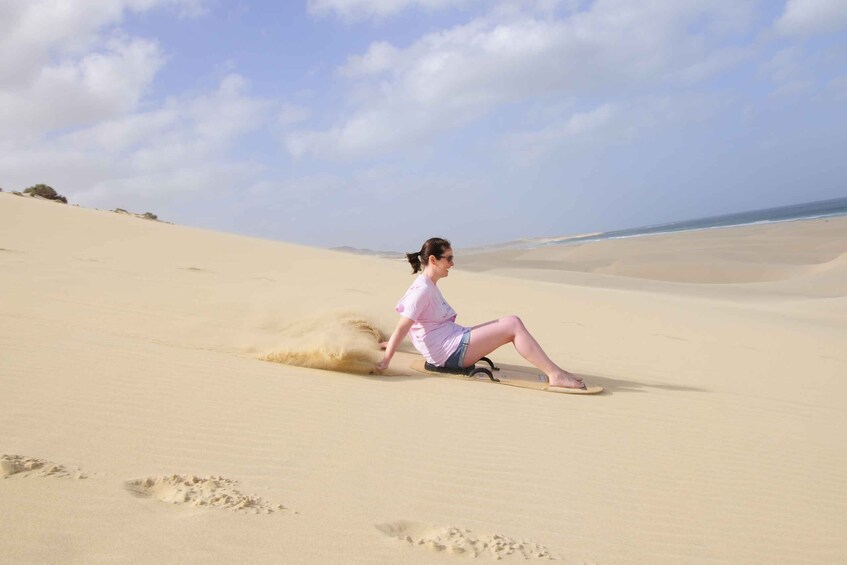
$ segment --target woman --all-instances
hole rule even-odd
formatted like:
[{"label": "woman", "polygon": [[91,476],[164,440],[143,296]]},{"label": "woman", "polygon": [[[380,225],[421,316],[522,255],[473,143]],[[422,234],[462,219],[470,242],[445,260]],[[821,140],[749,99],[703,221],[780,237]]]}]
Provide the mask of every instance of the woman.
[{"label": "woman", "polygon": [[586,388],[581,378],[560,368],[548,357],[517,316],[510,316],[468,328],[455,323],[456,313],[443,298],[437,286],[439,280],[448,276],[453,263],[453,254],[450,242],[440,238],[431,238],[424,243],[420,252],[406,254],[415,274],[422,271],[397,305],[396,310],[401,317],[385,348],[384,358],[375,366],[377,373],[385,370],[400,343],[409,332],[416,348],[429,362],[439,367],[458,368],[470,367],[482,358],[506,343],[513,343],[519,354],[547,375],[551,387],[575,388],[582,389]]}]

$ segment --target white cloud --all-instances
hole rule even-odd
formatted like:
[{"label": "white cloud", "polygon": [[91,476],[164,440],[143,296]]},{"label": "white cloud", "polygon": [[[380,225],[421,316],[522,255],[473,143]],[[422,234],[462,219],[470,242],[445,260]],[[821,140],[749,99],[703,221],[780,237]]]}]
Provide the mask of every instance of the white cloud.
[{"label": "white cloud", "polygon": [[205,0],[101,0],[94,2],[87,0],[31,0],[4,2],[0,3],[0,88],[29,84],[46,65],[80,58],[102,46],[104,29],[120,24],[126,12],[141,12],[163,7],[174,9],[181,15],[199,15],[204,10]]},{"label": "white cloud", "polygon": [[728,101],[725,96],[713,94],[701,94],[678,98],[667,96],[652,96],[632,99],[624,102],[603,104],[590,110],[571,112],[560,118],[548,117],[548,123],[539,128],[516,132],[505,136],[501,149],[505,152],[505,157],[522,166],[534,166],[538,160],[562,151],[570,152],[574,147],[584,151],[591,146],[605,150],[612,146],[631,143],[648,131],[670,126],[677,127],[681,124],[701,123],[711,118],[727,105]]},{"label": "white cloud", "polygon": [[563,121],[550,124],[538,130],[515,133],[508,136],[505,141],[504,145],[507,151],[519,162],[528,163],[547,153],[554,147],[566,141],[590,135],[606,127],[619,117],[620,110],[618,106],[611,104],[605,104],[589,111],[573,113]]},{"label": "white cloud", "polygon": [[[623,0],[600,0],[584,11],[559,19],[509,12],[508,17],[502,17],[502,11],[449,29],[428,34],[404,49],[383,41],[372,44],[364,54],[350,57],[339,73],[356,81],[358,106],[345,120],[326,130],[291,132],[286,139],[287,147],[293,156],[350,157],[368,156],[426,141],[441,131],[459,127],[504,105],[551,95],[560,97],[617,95],[646,84],[690,83],[702,80],[741,61],[747,54],[742,48],[721,48],[718,40],[726,34],[744,30],[749,23],[749,7],[740,8],[715,0],[665,0],[647,5]],[[686,33],[689,25],[711,30],[707,38]]]},{"label": "white cloud", "polygon": [[227,190],[234,186],[250,186],[262,167],[250,162],[234,161],[226,155],[235,142],[250,132],[262,127],[273,110],[270,102],[249,96],[247,82],[239,75],[228,75],[213,92],[194,96],[168,99],[160,108],[132,113],[56,137],[44,138],[25,144],[15,143],[0,155],[0,172],[8,185],[23,187],[39,182],[51,184],[75,202],[98,207],[124,207],[139,206],[151,209],[160,207],[187,194],[202,191]]},{"label": "white cloud", "polygon": [[202,12],[206,0],[105,0],[94,2],[83,0],[36,0],[27,2],[0,2],[0,137],[33,138],[52,130],[88,125],[133,111],[165,60],[165,56],[156,41],[125,36],[118,27],[127,13],[163,8],[175,10],[179,15],[196,15]]},{"label": "white cloud", "polygon": [[694,84],[700,82],[751,59],[755,51],[749,47],[730,46],[723,48],[717,48],[704,55],[702,59],[697,60],[682,68],[676,75],[683,84]]},{"label": "white cloud", "polygon": [[761,73],[768,78],[776,86],[775,95],[791,95],[810,91],[815,87],[814,74],[809,66],[806,54],[802,47],[793,46],[781,49],[770,59],[761,65]]},{"label": "white cloud", "polygon": [[575,11],[590,0],[522,0],[518,3],[514,0],[307,0],[307,9],[311,15],[320,17],[333,15],[349,22],[372,19],[379,20],[395,16],[407,10],[422,10],[428,12],[451,9],[464,10],[474,6],[483,6],[495,13],[504,16],[513,15],[519,13],[534,12],[545,15],[554,14],[559,11]]},{"label": "white cloud", "polygon": [[277,116],[277,123],[284,128],[307,120],[311,116],[311,111],[307,108],[303,106],[293,105],[294,104],[284,103],[281,106]]},{"label": "white cloud", "polygon": [[454,7],[460,7],[481,0],[308,0],[307,7],[309,12],[316,16],[326,16],[332,14],[346,20],[358,20],[389,17],[411,8],[419,8],[431,11]]},{"label": "white cloud", "polygon": [[847,28],[847,3],[843,0],[788,0],[784,12],[775,24],[777,30],[786,35],[811,35],[835,32]]},{"label": "white cloud", "polygon": [[117,27],[127,13],[170,8],[179,16],[195,16],[203,12],[206,0],[104,0],[99,2],[56,0],[0,4],[0,175],[8,186],[22,188],[38,182],[50,183],[73,201],[94,206],[142,206],[149,210],[193,191],[245,185],[254,182],[261,166],[229,159],[227,153],[237,139],[262,126],[272,110],[270,102],[250,96],[247,82],[238,74],[227,75],[213,91],[189,96],[176,96],[156,105],[141,101],[167,57],[156,41],[128,36]]},{"label": "white cloud", "polygon": [[362,55],[356,55],[349,57],[347,64],[339,70],[342,76],[355,77],[379,74],[390,71],[398,62],[401,52],[389,43],[384,41],[379,41],[370,45],[366,53]]},{"label": "white cloud", "polygon": [[29,83],[54,54],[61,57],[79,53],[91,47],[98,37],[103,26],[119,22],[125,7],[115,2],[109,3],[81,2],[73,3],[42,1],[30,2],[3,2],[0,6],[0,85],[4,87]]},{"label": "white cloud", "polygon": [[317,173],[291,179],[276,181],[264,179],[257,182],[249,188],[251,195],[255,196],[258,202],[282,202],[286,214],[296,214],[305,210],[323,207],[334,197],[344,192],[351,185],[351,179],[327,173]]},{"label": "white cloud", "polygon": [[111,160],[119,165],[119,171],[79,192],[78,197],[84,201],[102,199],[116,190],[129,190],[190,192],[221,183],[224,179],[213,177],[220,170],[246,171],[253,167],[226,162],[226,151],[236,139],[260,127],[270,110],[269,102],[249,97],[246,93],[247,84],[239,75],[229,75],[222,80],[216,91],[202,96],[170,100],[160,109],[128,116],[120,120],[104,123],[88,130],[69,135],[59,140],[60,145],[83,148],[92,154],[109,154]]},{"label": "white cloud", "polygon": [[111,39],[103,51],[89,53],[77,60],[70,60],[42,67],[33,75],[30,84],[0,89],[0,136],[32,137],[51,130],[88,124],[117,116],[134,109],[143,93],[149,86],[155,74],[164,62],[164,57],[156,43],[139,39]]}]

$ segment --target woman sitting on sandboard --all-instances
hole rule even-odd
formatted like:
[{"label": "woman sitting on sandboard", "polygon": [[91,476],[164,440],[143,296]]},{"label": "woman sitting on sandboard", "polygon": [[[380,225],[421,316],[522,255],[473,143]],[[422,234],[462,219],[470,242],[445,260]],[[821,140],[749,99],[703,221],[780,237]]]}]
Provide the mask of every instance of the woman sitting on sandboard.
[{"label": "woman sitting on sandboard", "polygon": [[580,377],[562,369],[550,359],[517,316],[509,316],[468,328],[455,323],[457,315],[443,297],[437,286],[438,280],[448,276],[449,270],[453,265],[453,254],[450,242],[440,238],[432,238],[426,241],[419,252],[406,254],[414,273],[422,271],[396,306],[400,319],[385,347],[384,358],[376,365],[375,372],[385,371],[402,339],[410,332],[413,345],[429,363],[438,367],[450,369],[463,369],[472,366],[478,361],[504,344],[511,342],[521,356],[543,372],[549,380],[549,386],[557,388],[586,389]]}]

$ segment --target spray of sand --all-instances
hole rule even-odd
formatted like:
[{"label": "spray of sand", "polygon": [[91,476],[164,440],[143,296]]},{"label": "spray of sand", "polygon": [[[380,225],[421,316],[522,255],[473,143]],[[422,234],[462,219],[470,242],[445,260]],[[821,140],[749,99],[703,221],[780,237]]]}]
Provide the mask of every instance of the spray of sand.
[{"label": "spray of sand", "polygon": [[279,344],[260,356],[262,360],[291,365],[351,373],[369,374],[381,357],[380,344],[385,338],[384,333],[364,317],[349,313],[335,313],[299,320],[286,325],[279,332]]}]

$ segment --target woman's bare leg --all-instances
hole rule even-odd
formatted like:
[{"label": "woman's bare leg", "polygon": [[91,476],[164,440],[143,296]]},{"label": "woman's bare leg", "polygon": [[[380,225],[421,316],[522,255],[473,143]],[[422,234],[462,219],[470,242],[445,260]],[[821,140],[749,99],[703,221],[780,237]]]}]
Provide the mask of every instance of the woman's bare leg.
[{"label": "woman's bare leg", "polygon": [[551,386],[556,386],[572,388],[583,388],[582,379],[562,369],[550,359],[517,316],[510,316],[482,324],[471,328],[470,342],[466,351],[464,361],[465,366],[469,366],[506,343],[512,342],[519,354],[547,375]]}]

